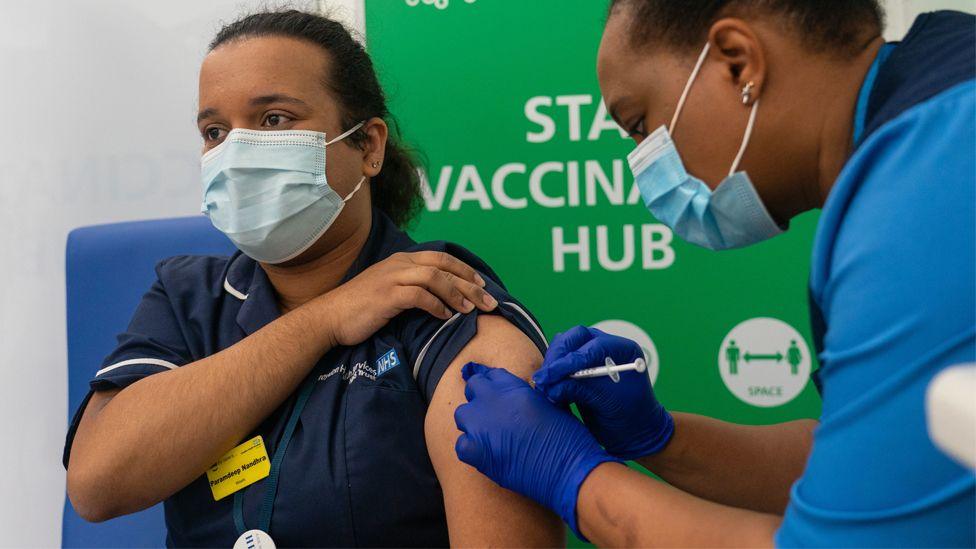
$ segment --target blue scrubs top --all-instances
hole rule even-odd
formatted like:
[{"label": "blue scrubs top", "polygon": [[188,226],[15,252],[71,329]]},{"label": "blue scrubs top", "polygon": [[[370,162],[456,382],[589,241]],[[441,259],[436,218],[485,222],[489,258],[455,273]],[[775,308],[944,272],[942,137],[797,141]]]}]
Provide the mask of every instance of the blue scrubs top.
[{"label": "blue scrubs top", "polygon": [[975,474],[945,456],[930,440],[925,424],[924,393],[932,378],[945,367],[976,360],[976,59],[976,18],[956,12],[939,12],[920,16],[903,42],[886,46],[865,84],[858,110],[854,152],[836,182],[822,212],[815,243],[811,277],[811,302],[821,367],[818,374],[823,400],[822,416],[804,475],[797,482],[775,544],[782,546],[974,547],[976,540]]},{"label": "blue scrubs top", "polygon": [[[335,348],[322,357],[312,375],[318,378],[285,454],[270,531],[277,546],[447,546],[448,538],[442,494],[427,452],[423,425],[427,407],[444,371],[476,333],[478,312],[457,314],[446,322],[415,309],[401,314],[360,345]],[[239,252],[230,257],[179,256],[162,261],[157,267],[158,278],[138,307],[130,325],[91,382],[91,391],[126,387],[146,377],[171,370],[226,349],[280,316],[274,291],[263,269],[253,260]],[[526,334],[544,354],[546,342],[538,323],[524,307],[508,293],[496,274],[482,261],[462,247],[442,242],[416,244],[382,213],[374,209],[371,233],[344,281],[396,252],[430,250],[449,252],[478,270],[487,281],[487,291],[501,303],[496,311]],[[164,502],[169,546],[232,546],[238,535],[232,515],[233,495],[215,502],[204,474]],[[275,452],[295,399],[294,394],[243,440],[262,434],[270,456]],[[244,489],[243,514],[248,528],[256,527],[267,478]],[[67,466],[72,440],[88,397],[71,422],[63,460]]]}]

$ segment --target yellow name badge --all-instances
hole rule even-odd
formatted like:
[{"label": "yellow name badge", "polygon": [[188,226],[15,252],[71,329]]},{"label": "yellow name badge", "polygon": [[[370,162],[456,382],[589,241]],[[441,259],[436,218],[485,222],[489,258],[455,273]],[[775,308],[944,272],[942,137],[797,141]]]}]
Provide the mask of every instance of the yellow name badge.
[{"label": "yellow name badge", "polygon": [[219,500],[244,488],[268,476],[270,472],[270,461],[262,437],[259,435],[236,447],[220,458],[212,467],[207,470],[207,476],[215,501]]}]

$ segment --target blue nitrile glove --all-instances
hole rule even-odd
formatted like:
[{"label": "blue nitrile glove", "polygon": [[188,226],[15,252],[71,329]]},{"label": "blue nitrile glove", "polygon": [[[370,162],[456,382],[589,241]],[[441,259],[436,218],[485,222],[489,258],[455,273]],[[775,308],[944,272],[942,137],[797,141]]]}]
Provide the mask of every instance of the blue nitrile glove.
[{"label": "blue nitrile glove", "polygon": [[456,408],[455,421],[462,434],[456,442],[456,452],[460,460],[470,465],[503,487],[524,495],[553,510],[582,538],[577,522],[576,507],[579,489],[588,474],[600,463],[616,460],[604,451],[582,423],[569,412],[558,407],[524,381],[505,370],[468,362],[463,368],[462,375],[466,382],[465,395],[469,402]]},{"label": "blue nitrile glove", "polygon": [[617,384],[608,376],[580,379],[568,377],[579,370],[603,366],[608,355],[616,364],[632,363],[636,358],[644,358],[644,353],[638,344],[628,339],[608,334],[593,328],[578,326],[554,338],[541,368],[532,376],[537,388],[556,404],[575,403],[587,427],[612,456],[626,460],[632,460],[657,453],[665,447],[673,435],[674,425],[672,417],[656,399],[647,372],[626,371],[621,373]]}]

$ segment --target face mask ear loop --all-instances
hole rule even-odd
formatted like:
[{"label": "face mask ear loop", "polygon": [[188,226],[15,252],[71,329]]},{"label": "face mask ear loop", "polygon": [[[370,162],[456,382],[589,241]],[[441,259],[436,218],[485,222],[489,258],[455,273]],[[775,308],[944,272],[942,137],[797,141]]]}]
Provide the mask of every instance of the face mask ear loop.
[{"label": "face mask ear loop", "polygon": [[752,108],[741,146],[729,172],[729,176],[733,175],[736,171],[743,157],[751,138],[757,115],[759,104],[759,100],[757,99]]},{"label": "face mask ear loop", "polygon": [[690,90],[700,71],[703,65],[710,48],[710,42],[707,42],[702,51],[688,80],[677,105],[676,109],[669,127],[669,134],[673,134],[678,118],[683,108],[689,94]]},{"label": "face mask ear loop", "polygon": [[326,147],[332,144],[340,141],[344,139],[356,131],[363,127],[366,121],[361,122],[337,137],[325,143]]},{"label": "face mask ear loop", "polygon": [[364,175],[356,186],[343,200],[343,202],[347,202],[359,191],[366,179]]}]

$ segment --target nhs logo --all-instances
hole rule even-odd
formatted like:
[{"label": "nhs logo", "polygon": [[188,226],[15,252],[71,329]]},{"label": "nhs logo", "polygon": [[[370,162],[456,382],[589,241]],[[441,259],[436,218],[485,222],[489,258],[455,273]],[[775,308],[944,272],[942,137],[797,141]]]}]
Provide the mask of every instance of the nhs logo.
[{"label": "nhs logo", "polygon": [[380,376],[392,369],[400,365],[400,360],[394,349],[392,349],[380,357],[376,361],[376,375]]}]

